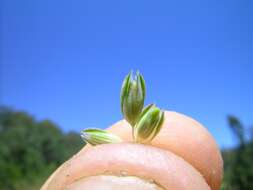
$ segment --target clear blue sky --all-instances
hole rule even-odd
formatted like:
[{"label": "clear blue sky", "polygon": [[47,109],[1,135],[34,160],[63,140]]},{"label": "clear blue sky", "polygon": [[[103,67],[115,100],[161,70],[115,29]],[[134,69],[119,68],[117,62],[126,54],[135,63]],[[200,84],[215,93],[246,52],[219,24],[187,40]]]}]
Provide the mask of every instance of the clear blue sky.
[{"label": "clear blue sky", "polygon": [[146,103],[153,102],[164,109],[173,110],[189,115],[203,123],[215,137],[221,147],[228,147],[235,144],[227,125],[226,114],[235,114],[247,125],[253,124],[253,10],[253,1],[228,0],[224,1],[138,1],[134,0],[126,1],[81,1],[45,0],[41,1],[29,0],[1,0],[0,43],[0,103],[21,110],[25,110],[39,119],[50,118],[66,131],[73,130],[79,131],[87,127],[97,127],[104,128],[122,118],[119,107],[119,95],[122,79],[132,69],[141,71],[146,79],[147,87],[147,99]]}]

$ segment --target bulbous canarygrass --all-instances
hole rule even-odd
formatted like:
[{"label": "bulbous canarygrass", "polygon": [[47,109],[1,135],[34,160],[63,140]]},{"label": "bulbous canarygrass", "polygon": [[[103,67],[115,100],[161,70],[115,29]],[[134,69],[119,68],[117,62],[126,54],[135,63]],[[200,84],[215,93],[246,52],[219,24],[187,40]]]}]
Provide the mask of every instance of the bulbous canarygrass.
[{"label": "bulbous canarygrass", "polygon": [[151,141],[159,132],[162,126],[164,119],[164,111],[160,110],[159,108],[152,104],[144,108],[144,109],[142,113],[139,117],[139,119],[134,128],[134,138],[136,142],[143,143],[147,143]]},{"label": "bulbous canarygrass", "polygon": [[86,129],[81,131],[81,136],[84,141],[92,145],[106,144],[109,143],[118,143],[123,141],[119,137],[104,130],[98,129]]},{"label": "bulbous canarygrass", "polygon": [[125,78],[122,85],[120,98],[121,100],[121,111],[125,119],[133,126],[136,124],[138,118],[142,111],[144,103],[146,91],[145,84],[145,82],[142,76],[138,71],[135,77],[132,76],[132,72],[130,72]]}]

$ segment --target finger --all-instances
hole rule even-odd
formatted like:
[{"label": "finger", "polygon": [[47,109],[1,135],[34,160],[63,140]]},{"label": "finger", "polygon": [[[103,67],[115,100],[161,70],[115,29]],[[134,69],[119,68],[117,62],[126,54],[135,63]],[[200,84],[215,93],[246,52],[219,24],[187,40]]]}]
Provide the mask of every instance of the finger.
[{"label": "finger", "polygon": [[[151,183],[155,189],[162,188],[162,189],[179,190],[183,189],[194,190],[209,190],[209,187],[200,173],[189,164],[181,158],[170,152],[161,149],[146,145],[125,143],[120,144],[110,144],[100,145],[87,150],[85,153],[75,157],[68,162],[60,171],[55,179],[48,184],[48,190],[61,189],[67,188],[72,190],[81,189],[88,189],[90,190],[95,189],[102,184],[113,189],[119,186],[125,187],[129,181],[120,180],[116,183],[111,183],[111,180],[104,181],[102,176],[120,176],[123,171],[125,176],[135,176],[139,177],[135,181],[150,179],[154,180],[155,183]],[[140,186],[132,184],[134,188],[136,186],[142,188],[142,184],[139,183]],[[97,176],[94,181],[94,177],[90,178],[90,176]]]},{"label": "finger", "polygon": [[[181,157],[188,162],[200,172],[204,177],[213,190],[219,190],[222,179],[223,173],[223,163],[221,155],[218,147],[214,139],[206,129],[199,123],[191,118],[181,114],[174,112],[165,111],[165,120],[162,128],[160,132],[155,139],[151,143],[153,146],[168,150],[172,152]],[[110,127],[109,131],[119,136],[125,140],[123,141],[132,141],[132,135],[131,128],[128,123],[123,120]]]}]

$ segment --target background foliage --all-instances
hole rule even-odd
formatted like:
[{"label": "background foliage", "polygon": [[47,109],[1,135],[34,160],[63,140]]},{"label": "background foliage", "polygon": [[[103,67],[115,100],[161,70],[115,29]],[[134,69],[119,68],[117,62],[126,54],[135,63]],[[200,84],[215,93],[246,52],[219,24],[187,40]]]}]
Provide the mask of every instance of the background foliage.
[{"label": "background foliage", "polygon": [[225,173],[223,183],[222,189],[227,190],[248,190],[253,189],[253,132],[252,127],[247,128],[243,125],[239,119],[234,116],[228,116],[228,122],[231,129],[235,137],[239,141],[238,145],[235,149],[231,150],[223,150],[222,154],[224,161],[224,169]]},{"label": "background foliage", "polygon": [[80,139],[80,135],[73,132],[63,133],[58,126],[49,120],[37,121],[31,116],[24,112],[13,111],[9,108],[1,107],[0,110],[0,189],[9,190],[29,190],[38,189],[43,182],[54,169],[79,150],[84,144]]},{"label": "background foliage", "polygon": [[[58,126],[49,120],[37,121],[30,115],[24,112],[11,110],[10,108],[2,107],[0,109],[0,189],[9,190],[32,190],[39,189],[41,185],[50,174],[62,163],[84,146],[79,134],[75,133],[75,132],[63,133]],[[246,190],[253,189],[253,131],[247,131],[253,128],[246,128],[235,116],[228,116],[228,123],[230,128],[238,142],[238,146],[233,149],[223,150],[224,167],[225,171],[224,175],[224,179],[222,187],[223,190]]]}]

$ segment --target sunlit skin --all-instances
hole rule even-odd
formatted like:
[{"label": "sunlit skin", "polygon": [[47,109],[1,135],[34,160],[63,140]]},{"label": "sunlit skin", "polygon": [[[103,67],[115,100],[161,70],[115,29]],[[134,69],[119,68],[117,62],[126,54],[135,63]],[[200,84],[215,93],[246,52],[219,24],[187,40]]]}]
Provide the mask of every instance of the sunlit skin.
[{"label": "sunlit skin", "polygon": [[[61,166],[47,181],[42,188],[42,190],[68,189],[72,190],[85,189],[93,190],[100,189],[103,185],[107,190],[123,189],[132,185],[132,189],[154,189],[179,190],[183,189],[196,190],[218,190],[221,183],[223,172],[223,164],[219,149],[213,138],[203,126],[194,120],[179,113],[166,111],[165,118],[162,129],[151,143],[145,145],[133,143],[131,126],[124,120],[120,121],[107,130],[119,136],[123,139],[124,143],[100,145],[94,147],[86,146],[78,153],[68,161]],[[146,182],[151,180],[152,183]]]}]

